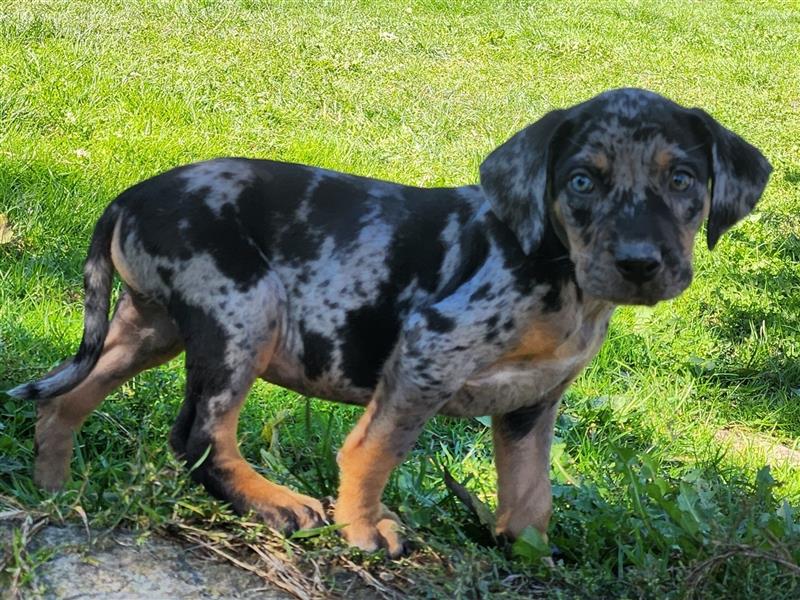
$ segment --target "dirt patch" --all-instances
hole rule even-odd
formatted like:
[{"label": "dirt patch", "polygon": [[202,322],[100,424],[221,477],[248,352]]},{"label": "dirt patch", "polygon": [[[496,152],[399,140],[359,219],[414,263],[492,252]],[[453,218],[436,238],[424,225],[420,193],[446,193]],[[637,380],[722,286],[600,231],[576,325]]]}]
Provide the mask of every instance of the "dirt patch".
[{"label": "dirt patch", "polygon": [[[258,576],[228,564],[199,556],[191,547],[155,537],[116,531],[98,540],[89,541],[86,530],[76,526],[57,527],[48,525],[42,528],[29,542],[28,553],[34,555],[41,550],[53,551],[53,558],[36,567],[31,585],[25,587],[17,596],[22,598],[65,599],[102,598],[113,599],[162,598],[179,599],[200,598],[204,599],[243,598],[287,599],[292,597],[268,585]],[[9,524],[0,524],[0,540],[4,549],[10,549],[14,528]]]}]

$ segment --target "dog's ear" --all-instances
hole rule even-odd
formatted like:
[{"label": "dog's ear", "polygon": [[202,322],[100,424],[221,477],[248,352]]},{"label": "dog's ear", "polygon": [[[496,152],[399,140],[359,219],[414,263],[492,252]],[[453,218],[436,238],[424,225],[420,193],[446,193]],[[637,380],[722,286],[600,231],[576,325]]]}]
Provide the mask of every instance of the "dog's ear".
[{"label": "dog's ear", "polygon": [[493,151],[480,166],[480,182],[494,214],[513,231],[525,254],[530,254],[538,245],[544,232],[546,222],[549,150],[553,136],[558,128],[566,119],[567,110],[556,110],[547,114],[538,121],[519,132]]},{"label": "dog's ear", "polygon": [[706,132],[711,149],[710,156],[712,170],[711,203],[707,227],[707,241],[709,249],[713,249],[722,234],[751,212],[766,186],[772,167],[759,150],[734,133],[725,128],[703,110],[694,108],[692,111],[701,121]]}]

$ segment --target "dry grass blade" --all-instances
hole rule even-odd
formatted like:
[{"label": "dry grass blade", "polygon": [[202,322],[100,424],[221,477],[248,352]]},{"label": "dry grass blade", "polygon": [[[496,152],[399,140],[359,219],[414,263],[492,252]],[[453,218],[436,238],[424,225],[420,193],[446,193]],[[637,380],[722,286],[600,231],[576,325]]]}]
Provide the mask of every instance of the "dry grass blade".
[{"label": "dry grass blade", "polygon": [[344,565],[358,576],[366,584],[373,589],[384,599],[394,599],[399,597],[397,593],[384,585],[368,571],[345,557],[342,557],[341,560]]},{"label": "dry grass blade", "polygon": [[265,563],[270,567],[270,573],[284,582],[287,590],[297,588],[304,598],[326,598],[326,590],[321,584],[319,577],[310,578],[304,574],[286,558],[275,554],[274,548],[270,548],[270,552],[266,552],[263,545],[249,543],[245,545],[252,551]]},{"label": "dry grass blade", "polygon": [[[271,534],[260,525],[240,521],[231,529],[217,527],[210,529],[177,520],[169,523],[163,532],[195,546],[259,577],[265,582],[303,600],[312,600],[344,597],[373,598],[383,600],[394,600],[404,595],[402,590],[413,588],[416,583],[408,577],[389,568],[382,562],[375,564],[360,564],[344,554],[325,552],[317,554],[282,537]],[[438,556],[433,562],[441,562]]]},{"label": "dry grass blade", "polygon": [[718,441],[727,446],[735,453],[743,455],[749,455],[755,453],[762,453],[766,459],[766,462],[773,465],[780,464],[800,465],[800,450],[785,445],[776,441],[769,436],[750,431],[744,428],[724,428],[714,432],[714,438]]},{"label": "dry grass blade", "polygon": [[[172,522],[172,530],[179,538],[198,546],[238,567],[253,573],[272,585],[302,600],[313,600],[320,598],[329,597],[318,576],[311,578],[304,574],[284,555],[283,548],[278,544],[243,542],[226,533],[218,531],[207,531],[184,524]],[[251,556],[256,556],[258,560],[255,565],[243,556],[243,550]]]},{"label": "dry grass blade", "polygon": [[3,510],[0,514],[0,521],[11,520],[15,520],[22,519],[30,514],[29,512],[24,510],[18,509],[10,509],[8,510]]},{"label": "dry grass blade", "polygon": [[9,496],[0,493],[0,516],[0,520],[17,519],[23,518],[30,515],[41,515],[38,512],[27,509],[15,499]]},{"label": "dry grass blade", "polygon": [[7,244],[11,242],[14,238],[14,233],[12,229],[8,219],[6,215],[0,212],[0,245]]}]

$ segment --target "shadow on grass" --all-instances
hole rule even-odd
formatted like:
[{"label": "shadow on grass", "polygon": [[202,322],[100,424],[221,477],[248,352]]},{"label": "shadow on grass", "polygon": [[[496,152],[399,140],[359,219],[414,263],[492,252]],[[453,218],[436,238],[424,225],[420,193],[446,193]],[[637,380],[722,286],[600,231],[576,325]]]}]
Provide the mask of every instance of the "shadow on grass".
[{"label": "shadow on grass", "polygon": [[784,175],[784,179],[789,183],[796,185],[800,184],[800,169],[787,168]]},{"label": "shadow on grass", "polygon": [[34,335],[26,328],[3,321],[0,325],[0,366],[0,392],[30,380],[41,376],[66,358],[73,356],[78,346],[77,342],[65,341],[57,344],[51,339]]},{"label": "shadow on grass", "polygon": [[40,374],[56,363],[75,352],[79,339],[56,342],[51,338],[38,337],[17,324],[25,311],[36,307],[41,301],[59,304],[70,302],[83,304],[82,268],[95,218],[85,218],[85,214],[94,210],[78,200],[112,196],[72,167],[38,161],[2,160],[0,164],[0,196],[14,236],[9,242],[0,246],[0,270],[5,274],[3,296],[7,310],[0,326],[2,366],[0,382],[23,379]]},{"label": "shadow on grass", "polygon": [[800,325],[800,237],[789,236],[781,239],[773,239],[772,247],[760,250],[765,257],[761,265],[744,264],[722,267],[729,270],[718,279],[718,286],[730,282],[731,290],[719,290],[725,301],[712,300],[707,315],[699,308],[696,317],[706,323],[709,336],[716,340],[717,356],[702,357],[710,360],[710,368],[693,374],[710,385],[710,392],[724,394],[724,399],[714,406],[733,422],[770,424],[790,436],[800,436],[800,405],[795,391],[800,387],[800,347],[798,340]]},{"label": "shadow on grass", "polygon": [[86,254],[94,224],[104,206],[114,198],[115,194],[105,189],[97,180],[87,177],[78,167],[30,160],[2,160],[0,164],[0,196],[3,200],[2,212],[6,214],[14,235],[10,242],[0,245],[0,259],[3,263],[28,262],[56,277],[68,281],[81,279],[81,267]]}]

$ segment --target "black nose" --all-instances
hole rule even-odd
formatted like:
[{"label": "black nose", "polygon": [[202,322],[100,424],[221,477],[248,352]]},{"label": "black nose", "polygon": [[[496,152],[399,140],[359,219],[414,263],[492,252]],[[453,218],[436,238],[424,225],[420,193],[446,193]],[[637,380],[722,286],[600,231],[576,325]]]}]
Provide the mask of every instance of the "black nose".
[{"label": "black nose", "polygon": [[637,243],[618,246],[615,256],[616,267],[625,279],[637,284],[642,284],[654,278],[661,268],[661,254],[658,248],[649,244]]}]

